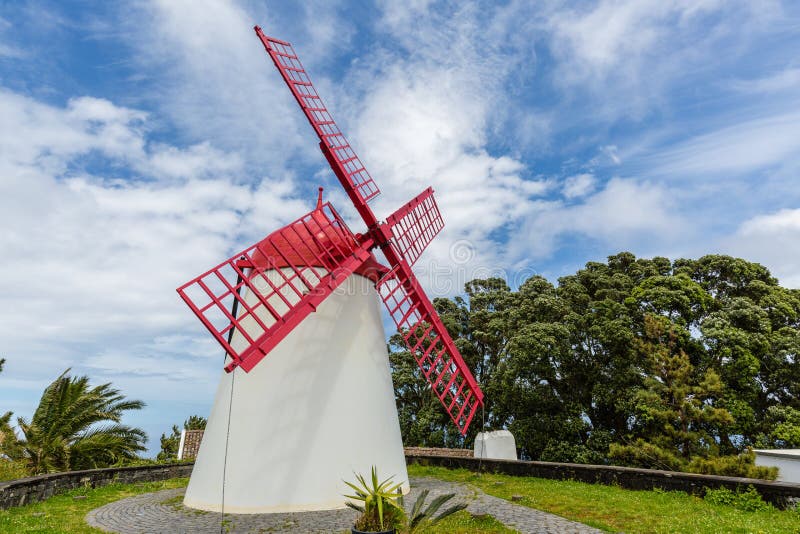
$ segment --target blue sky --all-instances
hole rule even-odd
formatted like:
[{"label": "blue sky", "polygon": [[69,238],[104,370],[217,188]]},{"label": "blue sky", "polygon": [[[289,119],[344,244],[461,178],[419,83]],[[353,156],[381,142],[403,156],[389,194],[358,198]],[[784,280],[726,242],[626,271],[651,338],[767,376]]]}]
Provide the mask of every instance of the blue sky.
[{"label": "blue sky", "polygon": [[535,272],[552,280],[623,249],[644,256],[692,257],[725,252],[766,264],[784,285],[800,288],[800,9],[795,2],[676,1],[508,2],[246,2],[154,0],[124,4],[101,2],[0,2],[0,354],[9,360],[0,379],[0,410],[30,416],[43,387],[66,368],[114,384],[149,407],[127,421],[147,429],[155,451],[160,433],[194,413],[207,414],[216,385],[222,355],[177,297],[175,287],[311,208],[319,184],[356,229],[360,228],[318,150],[315,138],[251,29],[254,24],[294,45],[322,96],[383,191],[372,205],[383,216],[432,184],[447,225],[416,267],[431,296],[452,295],[472,276],[503,275],[514,285]]}]

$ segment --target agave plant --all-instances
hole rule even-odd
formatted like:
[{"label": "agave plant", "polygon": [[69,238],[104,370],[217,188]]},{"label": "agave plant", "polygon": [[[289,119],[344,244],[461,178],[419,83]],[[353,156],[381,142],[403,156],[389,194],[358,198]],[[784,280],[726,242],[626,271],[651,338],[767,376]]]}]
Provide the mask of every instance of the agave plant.
[{"label": "agave plant", "polygon": [[[403,531],[410,534],[420,529],[437,523],[452,514],[466,508],[467,504],[461,503],[451,506],[440,513],[436,515],[439,510],[444,504],[456,495],[452,493],[441,495],[432,500],[430,504],[423,510],[426,501],[430,491],[426,489],[421,492],[414,504],[410,514],[406,519],[406,523]],[[402,496],[399,501],[402,507]]]},{"label": "agave plant", "polygon": [[402,483],[392,484],[392,476],[380,482],[374,465],[371,470],[371,475],[369,483],[363,475],[354,473],[358,485],[345,481],[348,486],[354,490],[355,495],[344,495],[349,499],[363,503],[362,505],[347,501],[346,505],[362,513],[355,525],[356,529],[368,532],[377,532],[396,529],[405,523],[405,513],[398,499],[401,495],[400,490]]}]

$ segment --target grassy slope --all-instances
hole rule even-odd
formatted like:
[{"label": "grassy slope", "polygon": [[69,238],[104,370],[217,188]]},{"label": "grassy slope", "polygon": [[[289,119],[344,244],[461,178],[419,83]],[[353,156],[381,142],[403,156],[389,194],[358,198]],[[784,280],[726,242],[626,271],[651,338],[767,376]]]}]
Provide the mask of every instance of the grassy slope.
[{"label": "grassy slope", "polygon": [[[129,484],[114,484],[94,489],[78,489],[52,497],[45,501],[0,512],[0,532],[5,533],[29,532],[46,533],[98,533],[102,531],[89,527],[83,519],[90,510],[120,499],[144,493],[186,486],[188,478],[181,478],[156,482]],[[86,496],[77,500],[75,496]]]},{"label": "grassy slope", "polygon": [[519,504],[553,513],[612,532],[643,533],[800,533],[800,511],[775,511],[745,512],[729,506],[710,504],[702,499],[679,492],[634,491],[612,486],[596,485],[570,481],[557,481],[525,477],[473,473],[469,471],[411,465],[408,470],[410,476],[429,476],[446,480],[469,483],[492,495],[510,500],[512,495],[519,495],[523,497]]}]

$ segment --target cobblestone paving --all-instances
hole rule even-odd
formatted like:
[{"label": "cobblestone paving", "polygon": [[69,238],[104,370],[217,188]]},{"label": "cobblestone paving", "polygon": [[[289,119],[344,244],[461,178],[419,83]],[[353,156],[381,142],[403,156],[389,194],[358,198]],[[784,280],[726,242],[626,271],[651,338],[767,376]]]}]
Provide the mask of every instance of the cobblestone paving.
[{"label": "cobblestone paving", "polygon": [[[217,533],[221,531],[219,513],[199,511],[184,507],[177,498],[183,495],[185,489],[181,488],[140,495],[120,500],[89,512],[85,520],[91,525],[105,531],[124,534],[161,533]],[[445,493],[457,493],[456,499],[468,503],[467,511],[475,515],[486,514],[494,516],[500,522],[523,533],[600,533],[596,529],[550,514],[490,496],[468,486],[432,479],[411,479],[412,492],[405,500],[407,506],[412,505],[420,491],[427,488],[430,492],[428,503],[436,496]],[[246,533],[336,533],[349,532],[357,513],[349,509],[331,511],[269,514],[226,514],[224,532]]]}]

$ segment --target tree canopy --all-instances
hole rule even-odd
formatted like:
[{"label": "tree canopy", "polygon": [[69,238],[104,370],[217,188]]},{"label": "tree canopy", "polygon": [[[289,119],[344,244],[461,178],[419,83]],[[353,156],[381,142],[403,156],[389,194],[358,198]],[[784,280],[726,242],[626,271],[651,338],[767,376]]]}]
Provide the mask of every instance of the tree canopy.
[{"label": "tree canopy", "polygon": [[[512,430],[523,457],[541,460],[623,464],[662,468],[770,476],[737,457],[749,447],[797,446],[800,442],[800,291],[781,287],[764,266],[731,256],[711,255],[696,259],[638,258],[627,251],[610,257],[606,263],[591,262],[574,274],[560,278],[557,284],[535,275],[514,291],[501,279],[474,280],[466,284],[465,296],[433,302],[486,395],[486,405],[465,441],[470,444],[481,427]],[[456,434],[399,338],[393,337],[390,356],[403,436],[407,445],[460,446],[466,442]]]},{"label": "tree canopy", "polygon": [[129,400],[109,383],[91,387],[87,376],[70,377],[67,370],[45,389],[38,406],[30,420],[19,417],[16,423],[23,437],[5,433],[0,446],[0,451],[13,460],[24,463],[31,474],[60,471],[106,467],[120,462],[137,458],[137,453],[145,450],[146,434],[140,429],[121,424],[121,418],[125,412],[144,408],[144,402],[137,400]]}]

